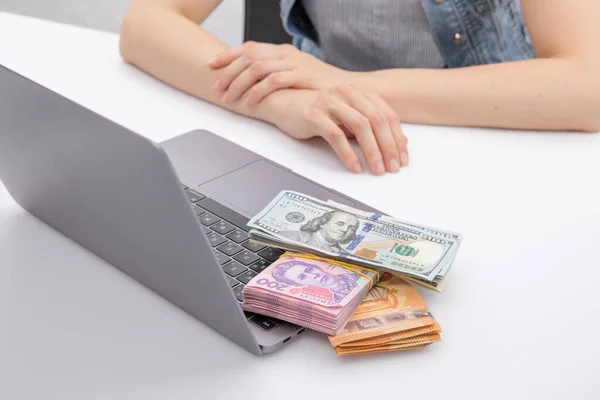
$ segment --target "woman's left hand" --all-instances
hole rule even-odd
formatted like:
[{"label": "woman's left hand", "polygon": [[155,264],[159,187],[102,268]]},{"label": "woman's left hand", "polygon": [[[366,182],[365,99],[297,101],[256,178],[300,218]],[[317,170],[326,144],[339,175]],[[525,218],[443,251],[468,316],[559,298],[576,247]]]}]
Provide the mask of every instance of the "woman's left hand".
[{"label": "woman's left hand", "polygon": [[276,45],[249,41],[240,46],[229,49],[219,54],[209,62],[209,66],[216,70],[223,69],[223,75],[213,88],[217,92],[224,93],[222,100],[227,103],[236,101],[246,94],[245,105],[250,106],[257,103],[274,91],[287,88],[306,89],[325,89],[348,81],[352,73],[332,66],[307,53],[301,51],[291,45]]}]

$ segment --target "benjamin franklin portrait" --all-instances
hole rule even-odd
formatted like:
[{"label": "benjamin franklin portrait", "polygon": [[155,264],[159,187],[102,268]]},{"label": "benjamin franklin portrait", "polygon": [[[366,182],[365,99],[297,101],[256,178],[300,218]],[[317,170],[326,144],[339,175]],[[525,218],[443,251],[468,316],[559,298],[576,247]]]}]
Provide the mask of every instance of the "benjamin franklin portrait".
[{"label": "benjamin franklin portrait", "polygon": [[331,253],[338,254],[344,249],[339,245],[349,243],[356,237],[356,233],[359,227],[359,220],[353,215],[343,211],[331,211],[309,221],[301,227],[299,231],[280,231],[281,235],[294,241],[313,246]]}]

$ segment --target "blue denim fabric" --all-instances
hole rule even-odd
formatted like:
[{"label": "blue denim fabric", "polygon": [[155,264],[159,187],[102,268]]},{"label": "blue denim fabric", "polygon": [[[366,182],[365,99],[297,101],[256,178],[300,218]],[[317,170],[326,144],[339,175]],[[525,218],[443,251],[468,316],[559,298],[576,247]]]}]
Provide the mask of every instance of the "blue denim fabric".
[{"label": "blue denim fabric", "polygon": [[[453,68],[529,59],[536,57],[526,28],[522,13],[520,0],[421,0],[439,48],[445,59],[447,68]],[[300,0],[281,0],[281,17],[285,31],[292,36],[292,45],[321,59],[317,35],[303,8]]]}]

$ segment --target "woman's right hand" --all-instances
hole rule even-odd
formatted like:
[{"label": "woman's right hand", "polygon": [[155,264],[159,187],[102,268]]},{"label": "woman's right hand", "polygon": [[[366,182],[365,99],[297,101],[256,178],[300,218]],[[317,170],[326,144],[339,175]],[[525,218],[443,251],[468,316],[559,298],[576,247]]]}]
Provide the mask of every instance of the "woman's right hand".
[{"label": "woman's right hand", "polygon": [[387,172],[396,172],[403,166],[408,165],[407,139],[402,132],[398,115],[379,95],[347,85],[342,85],[331,89],[315,90],[285,90],[274,93],[263,101],[271,100],[274,108],[268,120],[290,136],[299,139],[306,139],[318,136],[323,137],[330,145],[348,170],[358,173],[363,171],[362,163],[350,143],[349,138],[356,139],[371,172],[376,175],[381,175]]}]

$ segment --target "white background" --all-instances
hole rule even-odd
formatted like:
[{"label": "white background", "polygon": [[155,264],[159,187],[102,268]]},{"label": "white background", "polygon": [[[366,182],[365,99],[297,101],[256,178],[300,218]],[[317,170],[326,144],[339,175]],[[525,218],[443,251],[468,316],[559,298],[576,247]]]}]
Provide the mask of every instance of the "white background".
[{"label": "white background", "polygon": [[298,141],[261,122],[243,118],[174,90],[122,62],[117,52],[117,36],[0,14],[0,63],[157,142],[197,128],[206,128],[329,187],[334,188],[401,219],[464,233],[464,239],[443,294],[421,291],[429,308],[441,325],[443,341],[421,351],[337,358],[325,335],[309,332],[274,354],[256,358],[23,211],[0,185],[0,400],[76,400],[87,399],[135,400],[322,399],[514,399],[599,400],[600,315],[600,195],[598,191],[600,135],[565,132],[528,132],[404,125],[411,152],[411,165],[399,173],[378,177],[348,174],[322,140]]},{"label": "white background", "polygon": [[[130,2],[126,0],[0,0],[0,11],[12,12],[42,18],[118,33],[120,24]],[[221,4],[202,26],[226,43],[232,46],[242,43],[243,39],[244,9],[244,0],[224,0]]]}]

